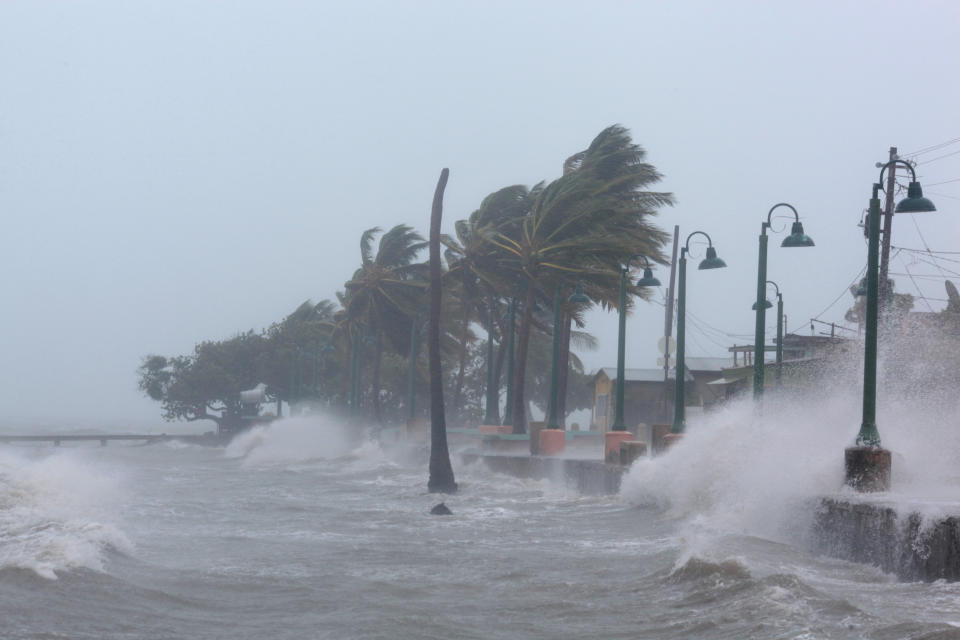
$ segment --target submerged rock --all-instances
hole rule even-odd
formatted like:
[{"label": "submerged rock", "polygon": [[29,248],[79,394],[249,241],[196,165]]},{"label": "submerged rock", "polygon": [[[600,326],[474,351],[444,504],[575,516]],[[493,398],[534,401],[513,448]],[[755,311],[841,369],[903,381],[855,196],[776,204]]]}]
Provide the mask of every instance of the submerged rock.
[{"label": "submerged rock", "polygon": [[444,504],[446,503],[441,502],[433,507],[430,512],[433,515],[451,515],[454,513]]}]

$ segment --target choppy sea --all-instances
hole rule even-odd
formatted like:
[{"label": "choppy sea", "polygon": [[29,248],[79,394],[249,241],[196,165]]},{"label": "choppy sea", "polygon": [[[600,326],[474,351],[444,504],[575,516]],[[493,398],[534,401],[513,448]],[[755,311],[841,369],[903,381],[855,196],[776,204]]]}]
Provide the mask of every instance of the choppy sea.
[{"label": "choppy sea", "polygon": [[[637,462],[626,478],[620,495],[586,498],[557,483],[516,479],[454,461],[460,493],[444,497],[426,493],[426,450],[413,446],[393,447],[349,436],[341,425],[320,417],[290,418],[240,436],[225,449],[187,445],[93,444],[0,446],[0,639],[326,638],[505,638],[845,638],[960,638],[960,584],[901,582],[873,567],[820,556],[807,544],[812,498],[841,490],[839,455],[850,434],[832,427],[781,428],[777,436],[733,411],[689,431],[687,438],[665,457]],[[954,493],[951,440],[932,462],[917,466],[895,457],[895,478],[911,500],[938,490],[941,499]],[[443,499],[454,515],[429,516],[430,507]]]}]

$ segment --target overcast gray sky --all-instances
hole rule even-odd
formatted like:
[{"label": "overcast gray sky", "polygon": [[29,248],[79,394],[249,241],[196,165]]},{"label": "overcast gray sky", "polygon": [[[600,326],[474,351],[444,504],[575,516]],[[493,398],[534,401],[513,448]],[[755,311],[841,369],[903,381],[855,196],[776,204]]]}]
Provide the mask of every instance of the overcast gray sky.
[{"label": "overcast gray sky", "polygon": [[[352,2],[6,2],[0,3],[0,210],[3,244],[0,254],[0,415],[10,424],[160,425],[158,405],[138,395],[135,372],[144,353],[185,354],[200,340],[223,338],[279,320],[305,299],[332,298],[359,263],[359,236],[365,228],[407,223],[427,234],[431,196],[441,168],[450,167],[444,226],[469,215],[485,195],[503,186],[557,178],[564,160],[613,122],[629,128],[678,200],[658,218],[663,228],[709,232],[728,270],[690,273],[688,310],[711,329],[689,326],[688,355],[722,355],[732,342],[750,342],[759,227],[771,205],[785,200],[797,208],[816,249],[781,250],[783,219],[772,239],[768,273],[783,289],[790,327],[809,334],[809,317],[841,322],[851,298],[830,304],[856,279],[866,260],[859,220],[891,144],[905,154],[959,138],[960,5],[953,2]],[[894,246],[960,252],[960,181],[960,143],[917,156],[922,183],[940,211],[894,220]],[[663,308],[644,304],[628,320],[628,367],[654,367]],[[943,274],[917,253],[901,253],[890,271],[932,276],[915,280],[935,310],[943,307]],[[615,366],[616,317],[595,311],[588,327],[602,341],[599,351],[583,355],[589,367]],[[919,293],[907,276],[896,276],[898,291]],[[940,261],[941,267],[960,273],[960,262]]]}]

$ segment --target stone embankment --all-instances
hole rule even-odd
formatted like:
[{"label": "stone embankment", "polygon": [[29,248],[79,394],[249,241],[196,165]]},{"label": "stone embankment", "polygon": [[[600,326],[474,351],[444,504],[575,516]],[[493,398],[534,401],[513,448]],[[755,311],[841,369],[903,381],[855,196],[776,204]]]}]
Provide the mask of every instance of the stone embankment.
[{"label": "stone embankment", "polygon": [[814,531],[814,551],[852,561],[871,564],[896,575],[903,580],[933,581],[942,579],[950,581],[960,580],[960,516],[923,516],[917,509],[869,500],[858,501],[854,498],[825,498],[819,503]]}]

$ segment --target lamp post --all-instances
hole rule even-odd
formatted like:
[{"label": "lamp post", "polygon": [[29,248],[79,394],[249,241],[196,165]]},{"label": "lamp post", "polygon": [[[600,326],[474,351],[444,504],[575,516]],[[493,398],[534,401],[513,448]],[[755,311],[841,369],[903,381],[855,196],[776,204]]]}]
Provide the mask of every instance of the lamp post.
[{"label": "lamp post", "polygon": [[643,258],[645,262],[644,275],[636,283],[638,287],[649,287],[660,286],[660,281],[653,276],[649,261],[643,254],[635,254],[628,259],[626,265],[621,268],[621,272],[619,292],[619,310],[618,349],[615,415],[611,430],[618,431],[626,430],[624,411],[625,377],[625,329],[627,276],[629,271],[630,263],[636,258]]},{"label": "lamp post", "polygon": [[[778,389],[782,387],[782,373],[783,351],[782,347],[783,335],[783,299],[778,286],[775,282],[767,280],[766,283],[774,286],[776,290],[776,295],[778,300],[777,309],[777,327],[776,368],[775,381]],[[764,298],[763,305],[766,308],[771,308],[772,304]],[[757,303],[753,303],[752,309],[757,310]]]},{"label": "lamp post", "polygon": [[[548,407],[548,412],[545,429],[560,429],[558,415],[558,367],[560,347],[560,337],[559,326],[560,322],[561,288],[562,281],[558,281],[555,289],[554,306],[552,353],[550,393]],[[590,299],[584,294],[582,284],[578,284],[574,293],[569,297],[568,302],[579,304],[589,303]]]},{"label": "lamp post", "polygon": [[702,235],[707,238],[708,246],[705,259],[700,262],[698,269],[703,270],[727,267],[726,263],[718,257],[709,235],[701,231],[694,231],[687,238],[684,246],[681,250],[681,256],[679,262],[678,287],[677,330],[677,353],[675,363],[675,390],[674,417],[670,432],[672,434],[682,434],[685,429],[685,408],[684,404],[685,384],[685,323],[686,255],[689,251],[689,241],[695,235]]},{"label": "lamp post", "polygon": [[898,203],[895,209],[896,213],[932,212],[937,209],[930,200],[924,197],[912,165],[902,160],[892,160],[881,167],[879,181],[873,184],[868,217],[868,257],[866,279],[866,297],[863,398],[862,422],[854,446],[845,450],[846,483],[861,491],[886,490],[889,486],[891,457],[889,451],[882,448],[876,421],[877,347],[879,279],[880,210],[879,191],[883,189],[883,174],[888,168],[898,164],[904,166],[910,171],[912,179],[908,186],[907,198]]},{"label": "lamp post", "polygon": [[805,234],[796,209],[788,203],[778,203],[769,210],[767,220],[762,223],[759,239],[759,247],[756,310],[753,391],[755,400],[762,399],[764,388],[764,354],[765,332],[765,297],[767,262],[767,229],[771,228],[772,213],[779,207],[786,207],[793,211],[795,217],[790,234],[781,243],[781,247],[810,247],[815,246],[813,240]]},{"label": "lamp post", "polygon": [[498,408],[498,390],[494,385],[494,375],[493,366],[494,354],[493,337],[494,315],[493,304],[491,303],[488,313],[488,335],[486,357],[486,407],[483,425],[496,425],[499,423]]}]

